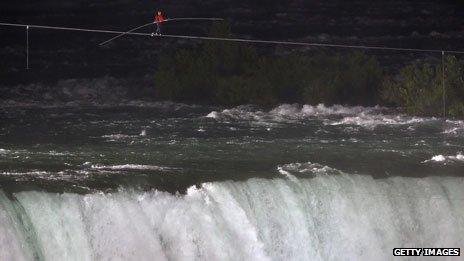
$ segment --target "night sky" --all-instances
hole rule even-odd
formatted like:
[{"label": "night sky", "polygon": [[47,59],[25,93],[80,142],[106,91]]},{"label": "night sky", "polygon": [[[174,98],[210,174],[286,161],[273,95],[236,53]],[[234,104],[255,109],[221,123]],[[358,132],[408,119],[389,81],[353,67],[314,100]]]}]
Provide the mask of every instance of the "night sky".
[{"label": "night sky", "polygon": [[[186,1],[131,1],[127,0],[111,1],[65,1],[59,0],[25,1],[1,1],[0,6],[0,20],[4,22],[100,29],[127,30],[150,21],[156,9],[163,10],[168,17],[221,17],[229,20],[234,36],[267,40],[296,40],[300,41],[343,44],[357,44],[419,48],[460,49],[464,38],[464,5],[458,1],[272,1],[265,0],[243,1],[196,0]],[[147,85],[152,84],[151,76],[155,70],[159,53],[190,45],[198,44],[198,41],[180,41],[169,39],[150,39],[138,37],[124,37],[105,47],[99,47],[98,43],[111,37],[111,35],[58,31],[30,30],[30,60],[31,70],[26,72],[25,29],[0,27],[0,86],[16,86],[20,84],[43,83],[53,83],[62,79],[72,79],[110,77],[128,79],[137,79]],[[194,23],[170,23],[164,30],[170,34],[207,35],[210,23],[206,22]],[[393,64],[397,61],[427,58],[395,53],[372,53],[383,57],[382,61]],[[266,47],[257,45],[257,48],[273,53],[285,51],[294,51],[295,48],[276,46]],[[142,32],[151,32],[152,28],[147,28]]]}]

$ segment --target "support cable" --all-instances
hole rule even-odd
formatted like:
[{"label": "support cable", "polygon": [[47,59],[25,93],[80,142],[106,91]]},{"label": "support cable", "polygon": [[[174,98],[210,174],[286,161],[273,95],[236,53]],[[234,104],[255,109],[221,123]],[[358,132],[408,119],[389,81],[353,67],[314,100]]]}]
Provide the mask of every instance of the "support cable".
[{"label": "support cable", "polygon": [[[100,33],[107,34],[116,34],[116,36],[100,44],[100,46],[110,42],[111,41],[125,35],[142,36],[147,36],[161,38],[188,39],[195,40],[205,40],[231,42],[236,42],[260,44],[271,44],[295,46],[318,47],[340,48],[349,49],[380,50],[394,51],[413,52],[441,53],[442,57],[442,77],[443,99],[443,117],[446,121],[446,93],[445,70],[445,53],[456,54],[464,54],[464,51],[458,50],[423,49],[417,48],[404,48],[379,46],[357,45],[334,44],[305,42],[289,41],[259,40],[255,39],[233,38],[199,36],[177,35],[155,35],[147,33],[138,33],[134,31],[156,23],[155,21],[147,24],[137,27],[126,32],[110,30],[93,29],[66,27],[48,26],[11,23],[0,23],[0,26],[25,27],[26,29],[26,69],[29,70],[29,29],[31,28],[53,30],[75,31],[82,32]],[[176,18],[167,20],[165,21],[186,20],[223,20],[219,18]]]},{"label": "support cable", "polygon": [[175,21],[179,21],[188,20],[188,21],[195,20],[199,20],[216,21],[220,21],[224,19],[218,18],[174,18],[172,19],[166,19],[166,20],[162,22],[158,22],[156,21],[146,24],[139,26],[130,30],[126,32],[124,32],[110,39],[99,44],[101,46],[106,44],[123,36],[135,31],[139,29],[141,29],[150,25],[158,24],[163,23]]},{"label": "support cable", "polygon": [[[155,35],[156,38],[172,38],[181,39],[204,40],[211,40],[233,42],[240,42],[262,44],[292,45],[295,46],[320,47],[342,48],[349,49],[381,50],[416,52],[441,53],[444,52],[454,54],[464,54],[464,51],[458,50],[425,49],[415,48],[403,48],[379,46],[357,45],[331,44],[306,42],[286,41],[262,40],[238,38],[205,37],[201,36],[175,35]],[[146,36],[151,37],[151,33],[122,32],[124,31],[105,30],[91,29],[67,27],[46,26],[21,24],[5,23],[0,23],[0,26],[29,27],[31,28],[57,30],[74,31],[112,34],[119,34],[139,36]]]},{"label": "support cable", "polygon": [[442,51],[442,79],[443,97],[443,118],[445,122],[446,120],[446,93],[445,76],[445,51]]},{"label": "support cable", "polygon": [[29,26],[27,26],[26,29],[26,70],[29,70],[30,66],[29,68]]}]

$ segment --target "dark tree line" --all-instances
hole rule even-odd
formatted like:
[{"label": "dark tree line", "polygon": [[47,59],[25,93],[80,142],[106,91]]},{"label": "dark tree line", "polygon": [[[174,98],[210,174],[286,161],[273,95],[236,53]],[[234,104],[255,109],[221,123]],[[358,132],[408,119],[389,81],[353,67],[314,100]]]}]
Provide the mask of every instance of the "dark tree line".
[{"label": "dark tree line", "polygon": [[[375,58],[360,52],[330,55],[324,53],[312,54],[295,54],[272,56],[259,54],[253,47],[241,44],[214,42],[205,42],[198,48],[178,50],[174,53],[168,53],[161,57],[156,75],[156,88],[158,97],[175,101],[213,103],[225,105],[254,104],[269,106],[281,103],[330,104],[358,105],[369,106],[378,104],[402,107],[409,113],[419,115],[441,115],[443,99],[442,66],[419,63],[406,66],[396,75],[389,75]],[[446,58],[445,70],[446,76],[445,84],[448,113],[452,116],[464,117],[464,61],[451,56]],[[227,24],[218,24],[212,27],[212,36],[228,36],[229,30]]]}]

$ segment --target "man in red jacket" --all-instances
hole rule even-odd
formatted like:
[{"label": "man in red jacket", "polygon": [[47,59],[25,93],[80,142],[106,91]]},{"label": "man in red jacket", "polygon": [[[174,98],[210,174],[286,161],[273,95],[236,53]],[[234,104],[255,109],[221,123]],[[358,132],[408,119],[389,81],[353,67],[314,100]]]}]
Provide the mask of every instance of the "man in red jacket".
[{"label": "man in red jacket", "polygon": [[162,12],[160,11],[158,11],[154,18],[154,22],[156,23],[156,35],[161,35],[162,23],[166,21],[166,20],[162,14]]}]

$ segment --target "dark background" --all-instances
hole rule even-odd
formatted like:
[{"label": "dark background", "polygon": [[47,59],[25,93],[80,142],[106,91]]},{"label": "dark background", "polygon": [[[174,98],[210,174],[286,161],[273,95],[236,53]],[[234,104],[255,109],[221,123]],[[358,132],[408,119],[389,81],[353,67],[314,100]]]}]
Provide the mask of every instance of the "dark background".
[{"label": "dark background", "polygon": [[[463,49],[464,31],[464,4],[460,1],[361,1],[318,1],[304,0],[284,1],[262,0],[243,1],[205,0],[138,1],[118,0],[114,1],[64,0],[52,0],[30,1],[18,0],[0,2],[0,21],[4,22],[100,29],[127,30],[151,21],[154,11],[160,9],[169,17],[221,17],[229,20],[234,36],[267,40],[296,40],[300,41],[343,44],[357,44],[415,48]],[[2,99],[11,100],[32,98],[37,101],[45,97],[36,94],[51,86],[64,86],[84,84],[107,85],[108,89],[115,90],[114,86],[133,90],[128,92],[135,98],[146,97],[155,85],[153,75],[156,69],[159,53],[199,43],[198,41],[134,37],[124,37],[102,48],[97,45],[112,35],[32,29],[30,33],[30,70],[26,71],[25,30],[20,28],[0,27],[0,94]],[[207,35],[211,22],[181,22],[168,24],[164,33],[190,35]],[[393,68],[398,64],[420,59],[437,58],[432,55],[421,55],[409,53],[375,52],[381,62]],[[289,47],[256,45],[259,50],[273,54],[294,49]],[[61,82],[67,79],[87,79],[83,81]],[[93,79],[106,79],[96,83]],[[151,32],[151,27],[141,31]]]}]

